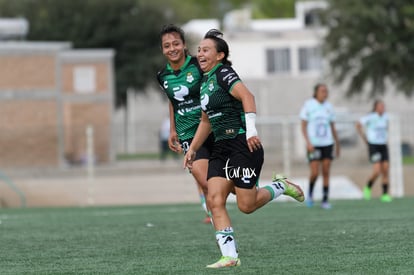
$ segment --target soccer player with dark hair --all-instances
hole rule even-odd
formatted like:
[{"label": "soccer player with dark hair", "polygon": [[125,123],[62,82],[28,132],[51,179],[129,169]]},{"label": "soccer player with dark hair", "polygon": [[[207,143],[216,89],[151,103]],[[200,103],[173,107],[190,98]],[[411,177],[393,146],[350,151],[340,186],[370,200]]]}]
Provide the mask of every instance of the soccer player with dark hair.
[{"label": "soccer player with dark hair", "polygon": [[388,140],[388,127],[389,119],[388,115],[385,111],[385,103],[381,100],[376,100],[374,103],[372,112],[360,118],[360,120],[355,124],[358,132],[368,147],[369,158],[371,163],[373,164],[373,170],[363,191],[364,198],[367,200],[371,199],[371,191],[372,187],[379,176],[382,175],[382,185],[383,193],[381,197],[381,201],[386,202],[391,202],[393,198],[388,194],[389,180],[389,163],[388,148],[387,144]]},{"label": "soccer player with dark hair", "polygon": [[[314,203],[313,198],[313,193],[314,187],[321,167],[322,171],[323,185],[322,195],[323,194],[321,206],[324,209],[330,209],[331,205],[328,200],[329,196],[329,187],[331,163],[334,157],[339,157],[340,151],[340,145],[335,126],[335,115],[332,105],[327,101],[328,95],[327,85],[319,83],[314,87],[313,98],[307,100],[304,104],[300,112],[301,128],[303,136],[306,142],[307,154],[310,169],[309,186],[309,193],[307,199],[307,206],[312,207]],[[334,153],[334,146],[335,148],[335,156]]]},{"label": "soccer player with dark hair", "polygon": [[[202,74],[196,58],[189,55],[186,45],[184,31],[180,28],[174,25],[169,24],[164,26],[160,33],[161,47],[163,54],[167,60],[167,65],[157,75],[158,82],[167,96],[169,100],[170,134],[168,140],[169,148],[175,152],[187,151],[190,145],[199,124],[201,115],[200,98],[200,85]],[[210,155],[210,149],[212,141],[211,136],[201,147],[199,152],[190,171],[196,181],[203,208],[207,212],[206,223],[210,223],[209,213],[205,198],[208,192],[207,183],[207,175],[208,159]]]},{"label": "soccer player with dark hair", "polygon": [[213,222],[216,232],[216,240],[222,255],[219,261],[207,266],[209,268],[219,268],[231,266],[240,266],[240,261],[236,245],[234,233],[230,218],[226,208],[226,203],[229,193],[234,192],[237,198],[237,204],[239,209],[246,214],[251,213],[283,194],[290,196],[299,201],[303,201],[304,197],[301,188],[280,176],[275,176],[273,183],[262,188],[257,187],[264,158],[264,152],[255,127],[256,108],[253,94],[248,90],[232,67],[229,59],[229,48],[220,31],[216,30],[210,30],[199,44],[197,58],[204,75],[201,86],[201,93],[202,119],[192,143],[184,159],[184,167],[191,167],[204,141],[212,130],[215,138],[208,168],[208,192],[207,201],[211,211]]}]

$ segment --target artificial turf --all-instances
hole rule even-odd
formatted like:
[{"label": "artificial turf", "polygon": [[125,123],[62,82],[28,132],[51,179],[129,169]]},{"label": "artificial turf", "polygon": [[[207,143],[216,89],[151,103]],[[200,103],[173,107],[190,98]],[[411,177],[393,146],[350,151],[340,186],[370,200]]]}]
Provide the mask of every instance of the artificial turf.
[{"label": "artificial turf", "polygon": [[333,210],[323,210],[316,206],[310,209],[303,204],[292,202],[271,203],[251,215],[242,214],[234,203],[227,205],[232,218],[242,266],[217,270],[206,269],[205,265],[218,260],[220,256],[211,225],[201,223],[204,216],[200,205],[191,204],[112,207],[0,209],[0,274],[283,274],[414,274],[414,198],[402,198],[389,203],[382,203],[378,200],[365,201],[359,200],[347,200],[333,201]]}]

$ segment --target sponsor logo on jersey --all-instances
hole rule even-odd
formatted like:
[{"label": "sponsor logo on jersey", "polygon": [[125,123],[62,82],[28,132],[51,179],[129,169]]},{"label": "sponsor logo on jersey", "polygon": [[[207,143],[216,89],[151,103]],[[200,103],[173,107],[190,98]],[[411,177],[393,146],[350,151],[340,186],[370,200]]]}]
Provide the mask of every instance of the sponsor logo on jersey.
[{"label": "sponsor logo on jersey", "polygon": [[166,81],[164,81],[163,85],[164,89],[167,89],[168,87],[168,82]]},{"label": "sponsor logo on jersey", "polygon": [[208,89],[210,92],[214,90],[214,82],[212,81],[211,80],[208,86]]},{"label": "sponsor logo on jersey", "polygon": [[189,72],[188,71],[186,80],[188,83],[192,83],[194,80],[194,78],[191,72]]},{"label": "sponsor logo on jersey", "polygon": [[178,101],[184,101],[184,97],[188,95],[189,95],[189,91],[188,87],[184,86],[185,85],[181,85],[177,87],[174,87],[173,89],[174,95],[174,99],[176,99]]},{"label": "sponsor logo on jersey", "polygon": [[207,109],[206,105],[207,106],[209,102],[209,96],[207,94],[203,94],[201,97],[200,102],[201,107],[205,112]]},{"label": "sponsor logo on jersey", "polygon": [[225,132],[226,135],[230,135],[234,134],[235,130],[233,129],[226,129]]},{"label": "sponsor logo on jersey", "polygon": [[208,114],[208,118],[210,119],[221,116],[224,114],[221,112],[218,113]]},{"label": "sponsor logo on jersey", "polygon": [[231,74],[230,74],[227,81],[228,85],[230,85],[233,81],[237,80],[237,76],[233,73]]},{"label": "sponsor logo on jersey", "polygon": [[200,109],[200,105],[196,105],[196,106],[187,107],[179,109],[176,111],[178,115],[184,116],[186,113],[191,112],[198,111]]}]

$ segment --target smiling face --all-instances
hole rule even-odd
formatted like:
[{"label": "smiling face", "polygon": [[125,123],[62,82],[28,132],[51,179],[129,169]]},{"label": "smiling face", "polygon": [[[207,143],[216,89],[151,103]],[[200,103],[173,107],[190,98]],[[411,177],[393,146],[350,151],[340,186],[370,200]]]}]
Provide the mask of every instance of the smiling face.
[{"label": "smiling face", "polygon": [[172,33],[167,33],[162,36],[162,51],[164,55],[167,59],[171,66],[174,70],[178,69],[184,64],[186,56],[185,51],[185,45],[181,39],[179,34],[175,32],[170,32]]},{"label": "smiling face", "polygon": [[203,72],[207,72],[211,70],[215,66],[224,58],[224,53],[222,52],[217,52],[216,46],[215,42],[211,39],[205,39],[200,42],[198,49],[197,57],[200,67],[203,71]]}]

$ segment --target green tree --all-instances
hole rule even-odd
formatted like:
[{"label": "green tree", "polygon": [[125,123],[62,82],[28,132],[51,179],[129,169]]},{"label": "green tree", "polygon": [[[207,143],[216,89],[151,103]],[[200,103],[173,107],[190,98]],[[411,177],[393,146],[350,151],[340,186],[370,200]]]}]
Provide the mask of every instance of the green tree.
[{"label": "green tree", "polygon": [[116,52],[114,63],[116,78],[116,106],[125,105],[126,99],[126,92],[129,87],[138,92],[145,91],[146,86],[154,82],[156,72],[165,62],[159,47],[159,39],[158,35],[162,25],[169,23],[182,24],[193,18],[222,18],[226,12],[250,3],[261,17],[286,16],[286,9],[291,10],[294,0],[267,1],[259,0],[212,0],[208,1],[190,0],[80,0],[20,0],[16,1],[0,0],[0,17],[24,17],[28,20],[30,25],[27,39],[34,41],[70,41],[75,48],[113,48]]},{"label": "green tree", "polygon": [[398,91],[408,96],[412,96],[414,85],[412,74],[414,67],[414,2],[402,0],[349,0],[345,1],[337,0],[330,0],[328,9],[324,13],[324,24],[329,28],[324,43],[324,49],[331,66],[334,79],[337,83],[347,83],[347,95],[361,94],[369,86],[371,95],[382,94],[386,91],[387,81],[391,81],[397,87]]},{"label": "green tree", "polygon": [[116,78],[116,105],[124,105],[126,100],[126,92],[129,87],[137,91],[143,91],[147,84],[154,80],[156,72],[161,66],[163,61],[160,55],[158,35],[162,25],[166,23],[166,16],[163,10],[144,4],[148,1],[126,0],[75,0],[67,1],[45,0],[27,0],[13,1],[1,0],[0,5],[0,16],[23,16],[30,22],[29,33],[27,39],[33,41],[39,40],[44,41],[72,41],[74,48],[113,48],[116,52],[114,63]]},{"label": "green tree", "polygon": [[295,0],[280,0],[276,1],[272,0],[252,0],[253,10],[253,18],[290,18],[295,16]]}]

